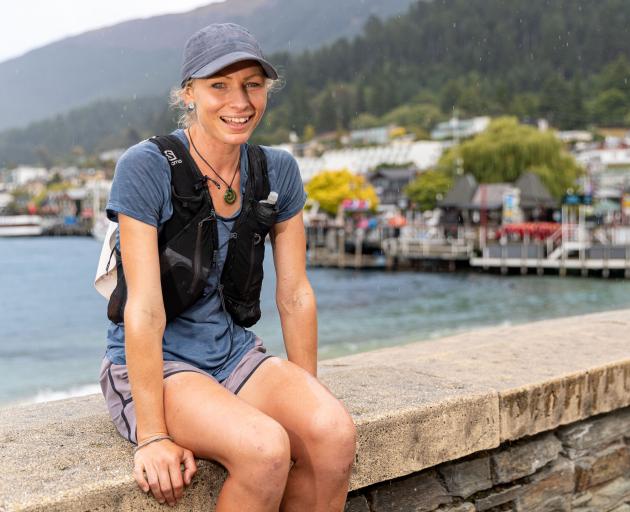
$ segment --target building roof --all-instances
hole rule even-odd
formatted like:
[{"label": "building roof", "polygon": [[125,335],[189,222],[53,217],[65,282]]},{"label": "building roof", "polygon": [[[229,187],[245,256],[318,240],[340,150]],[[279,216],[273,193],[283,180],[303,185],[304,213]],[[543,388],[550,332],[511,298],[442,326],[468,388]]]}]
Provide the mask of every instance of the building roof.
[{"label": "building roof", "polygon": [[458,177],[451,189],[449,190],[444,199],[438,202],[438,207],[462,207],[470,204],[475,192],[477,188],[477,183],[474,177],[469,174]]},{"label": "building roof", "polygon": [[537,207],[552,208],[558,205],[548,190],[542,182],[538,175],[532,172],[524,172],[514,184],[520,191],[520,204],[521,208],[532,208]]},{"label": "building roof", "polygon": [[467,206],[474,209],[499,209],[503,208],[503,197],[507,194],[512,193],[516,188],[514,185],[506,183],[493,183],[491,184],[480,184],[477,188],[471,202],[471,204]]},{"label": "building roof", "polygon": [[504,183],[478,184],[473,176],[468,174],[458,178],[443,200],[438,202],[438,206],[443,208],[450,207],[465,209],[499,209],[503,207],[503,197],[507,194],[514,193],[517,188],[520,193],[519,204],[521,208],[532,208],[536,207],[549,208],[557,207],[557,203],[553,198],[548,190],[537,175],[531,172],[525,172],[514,184]]},{"label": "building roof", "polygon": [[381,168],[377,170],[370,174],[369,178],[371,181],[378,178],[384,178],[391,181],[396,181],[409,180],[413,179],[416,175],[417,171],[414,167],[405,167],[403,168]]}]

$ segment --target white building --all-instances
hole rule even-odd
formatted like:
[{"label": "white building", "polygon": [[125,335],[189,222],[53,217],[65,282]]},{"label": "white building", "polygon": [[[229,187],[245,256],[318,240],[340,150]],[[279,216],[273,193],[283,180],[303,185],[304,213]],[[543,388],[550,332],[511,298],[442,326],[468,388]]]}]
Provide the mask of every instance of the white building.
[{"label": "white building", "polygon": [[319,157],[296,157],[303,181],[307,182],[316,174],[324,170],[337,170],[345,168],[358,174],[364,174],[382,164],[391,164],[395,165],[408,164],[415,166],[419,170],[425,170],[435,165],[441,156],[445,148],[449,147],[450,143],[434,141],[419,141],[415,142],[402,141],[391,143],[387,145],[362,148],[352,148],[327,151]]},{"label": "white building", "polygon": [[468,138],[484,131],[488,126],[491,119],[487,116],[483,116],[470,119],[461,120],[457,118],[453,118],[446,122],[438,123],[436,127],[431,131],[431,138],[435,140],[447,140]]},{"label": "white building", "polygon": [[619,141],[608,141],[607,143],[581,151],[576,154],[576,159],[587,171],[587,176],[585,179],[586,188],[590,187],[595,191],[602,189],[613,189],[621,191],[630,187],[630,145],[625,142]]},{"label": "white building", "polygon": [[48,170],[42,167],[20,166],[8,172],[10,183],[14,186],[23,186],[33,181],[48,179]]}]

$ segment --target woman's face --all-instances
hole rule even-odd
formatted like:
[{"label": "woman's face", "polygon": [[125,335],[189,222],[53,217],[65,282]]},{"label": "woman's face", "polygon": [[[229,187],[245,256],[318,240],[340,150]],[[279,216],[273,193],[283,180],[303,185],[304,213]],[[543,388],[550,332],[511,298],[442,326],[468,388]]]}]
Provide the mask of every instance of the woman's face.
[{"label": "woman's face", "polygon": [[242,61],[226,67],[211,77],[193,80],[191,85],[186,92],[185,103],[194,102],[196,110],[196,122],[206,135],[222,143],[238,145],[247,141],[259,122],[265,110],[267,102],[267,94],[266,77],[261,66],[256,61]]}]

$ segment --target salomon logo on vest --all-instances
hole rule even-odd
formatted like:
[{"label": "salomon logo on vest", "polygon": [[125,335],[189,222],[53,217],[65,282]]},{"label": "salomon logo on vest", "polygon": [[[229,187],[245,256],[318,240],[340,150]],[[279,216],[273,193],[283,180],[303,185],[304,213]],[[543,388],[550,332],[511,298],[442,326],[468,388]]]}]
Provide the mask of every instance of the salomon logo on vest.
[{"label": "salomon logo on vest", "polygon": [[164,153],[170,164],[172,166],[179,164],[182,164],[182,160],[177,157],[173,151],[169,150],[165,150]]}]

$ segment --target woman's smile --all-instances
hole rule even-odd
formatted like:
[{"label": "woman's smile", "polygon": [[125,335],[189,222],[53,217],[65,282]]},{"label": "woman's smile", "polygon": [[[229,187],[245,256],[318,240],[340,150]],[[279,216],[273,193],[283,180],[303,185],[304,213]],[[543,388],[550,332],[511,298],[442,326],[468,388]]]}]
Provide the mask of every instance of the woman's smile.
[{"label": "woman's smile", "polygon": [[233,116],[220,116],[221,121],[233,130],[238,131],[244,131],[248,130],[252,119],[254,118],[254,114],[243,116],[244,115]]}]

